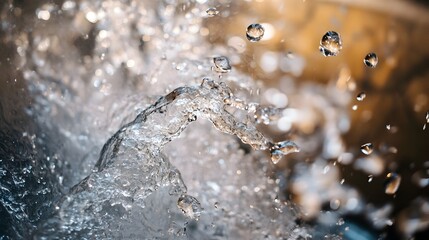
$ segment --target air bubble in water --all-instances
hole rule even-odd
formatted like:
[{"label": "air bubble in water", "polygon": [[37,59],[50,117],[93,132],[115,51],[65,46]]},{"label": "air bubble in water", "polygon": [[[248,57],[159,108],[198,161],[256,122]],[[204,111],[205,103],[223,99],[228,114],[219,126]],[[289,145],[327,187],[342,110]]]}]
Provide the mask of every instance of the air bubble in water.
[{"label": "air bubble in water", "polygon": [[361,149],[362,153],[366,154],[367,155],[371,154],[373,151],[373,144],[371,143],[365,143],[367,144],[363,144],[360,149]]},{"label": "air bubble in water", "polygon": [[184,195],[180,197],[179,198],[177,204],[178,208],[189,218],[198,220],[202,210],[200,202],[195,198],[189,195]]},{"label": "air bubble in water", "polygon": [[399,187],[401,182],[401,176],[395,173],[388,173],[386,177],[385,184],[385,193],[391,195],[396,193]]},{"label": "air bubble in water", "polygon": [[284,142],[279,142],[273,145],[270,149],[271,159],[274,164],[277,164],[283,156],[292,153],[299,152],[300,150],[299,148],[294,142],[290,141],[282,141]]},{"label": "air bubble in water", "polygon": [[215,15],[219,14],[219,12],[215,7],[210,7],[212,8],[208,8],[206,11],[207,15],[210,17],[217,16]]},{"label": "air bubble in water", "polygon": [[376,54],[374,53],[368,53],[365,57],[363,61],[366,66],[369,67],[373,68],[376,67],[376,66],[378,62],[378,58]]},{"label": "air bubble in water", "polygon": [[230,63],[228,58],[224,56],[221,56],[213,58],[213,61],[215,65],[215,70],[216,72],[225,73],[230,71],[231,69]]},{"label": "air bubble in water", "polygon": [[261,24],[255,23],[257,24],[252,24],[247,27],[246,35],[247,39],[251,42],[256,42],[261,40],[264,35],[265,30],[264,29]]},{"label": "air bubble in water", "polygon": [[356,98],[358,101],[362,101],[366,98],[366,94],[364,92],[360,92],[357,96]]},{"label": "air bubble in water", "polygon": [[319,50],[325,57],[330,56],[336,56],[341,51],[342,47],[342,41],[340,36],[337,32],[333,31],[328,31],[322,38],[320,42]]}]

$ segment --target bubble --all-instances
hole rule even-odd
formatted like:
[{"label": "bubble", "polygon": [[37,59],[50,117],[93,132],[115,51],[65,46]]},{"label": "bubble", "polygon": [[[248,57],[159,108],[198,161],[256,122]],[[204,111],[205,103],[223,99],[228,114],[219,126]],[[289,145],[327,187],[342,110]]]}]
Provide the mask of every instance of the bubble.
[{"label": "bubble", "polygon": [[219,11],[214,7],[210,7],[212,8],[208,8],[206,11],[207,15],[210,17],[211,17],[215,16],[219,14]]},{"label": "bubble", "polygon": [[277,164],[283,156],[292,153],[299,152],[300,150],[299,148],[294,142],[290,141],[282,141],[284,142],[279,142],[275,144],[270,148],[271,158],[272,162],[275,164]]},{"label": "bubble", "polygon": [[385,193],[388,194],[392,195],[396,193],[400,185],[401,181],[401,176],[395,173],[388,173],[386,177],[385,184]]},{"label": "bubble", "polygon": [[257,24],[252,24],[247,27],[246,35],[247,39],[251,42],[256,42],[261,40],[264,35],[265,30],[264,29],[261,24],[255,23]]},{"label": "bubble", "polygon": [[337,32],[333,31],[328,31],[322,38],[320,42],[319,50],[325,57],[330,56],[334,56],[338,55],[338,54],[342,48],[342,43],[340,35]]},{"label": "bubble", "polygon": [[177,204],[178,208],[189,218],[198,220],[202,210],[200,202],[195,198],[189,195],[181,195],[183,196],[179,197]]},{"label": "bubble", "polygon": [[367,144],[363,144],[360,149],[361,149],[361,152],[367,155],[371,154],[373,151],[373,144],[371,143],[365,143]]},{"label": "bubble", "polygon": [[221,56],[213,58],[213,61],[215,65],[215,70],[216,72],[225,73],[230,71],[231,69],[230,63],[228,58],[224,56]]},{"label": "bubble", "polygon": [[357,95],[356,99],[359,101],[363,101],[366,97],[366,96],[365,92],[361,92]]},{"label": "bubble", "polygon": [[367,67],[375,68],[378,62],[378,58],[376,54],[374,53],[368,53],[365,57],[363,61],[364,63]]}]

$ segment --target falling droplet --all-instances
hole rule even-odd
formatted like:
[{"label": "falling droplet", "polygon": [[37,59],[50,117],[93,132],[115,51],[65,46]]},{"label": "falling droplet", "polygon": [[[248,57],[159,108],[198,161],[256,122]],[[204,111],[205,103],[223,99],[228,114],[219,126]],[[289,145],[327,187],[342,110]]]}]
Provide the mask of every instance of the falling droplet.
[{"label": "falling droplet", "polygon": [[373,175],[369,175],[368,178],[368,182],[372,182],[373,179]]},{"label": "falling droplet", "polygon": [[366,94],[364,92],[360,92],[357,96],[356,98],[358,101],[362,101],[366,98]]},{"label": "falling droplet", "polygon": [[386,127],[387,130],[391,130],[391,125],[389,124],[387,124]]},{"label": "falling droplet", "polygon": [[397,191],[401,182],[401,176],[395,173],[388,173],[386,177],[385,184],[385,193],[391,195],[395,194]]},{"label": "falling droplet", "polygon": [[200,202],[195,198],[189,195],[181,195],[183,196],[179,197],[177,204],[178,208],[189,218],[198,220],[202,210]]},{"label": "falling droplet", "polygon": [[188,115],[188,122],[192,122],[197,120],[197,116],[195,114],[191,113]]},{"label": "falling droplet", "polygon": [[208,8],[206,11],[207,15],[210,17],[217,16],[215,15],[219,14],[219,12],[215,7],[210,7],[212,8]]},{"label": "falling droplet", "polygon": [[376,54],[374,53],[368,53],[365,57],[363,61],[364,63],[367,67],[375,68],[378,62],[378,58]]},{"label": "falling droplet", "polygon": [[215,70],[216,72],[225,73],[230,71],[231,69],[230,63],[228,58],[224,56],[221,56],[213,58],[213,61],[215,65]]},{"label": "falling droplet", "polygon": [[361,149],[362,153],[366,154],[367,155],[371,154],[373,151],[373,144],[371,143],[365,143],[367,144],[363,144],[360,149]]},{"label": "falling droplet", "polygon": [[340,36],[337,32],[333,31],[328,31],[322,38],[320,42],[319,50],[325,57],[330,56],[336,56],[341,51],[342,47],[342,41]]},{"label": "falling droplet", "polygon": [[216,209],[219,207],[219,203],[217,202],[216,203],[215,201],[214,206]]},{"label": "falling droplet", "polygon": [[264,29],[261,24],[255,23],[257,24],[252,24],[247,27],[246,35],[247,39],[251,42],[256,42],[261,40],[264,35],[265,30]]},{"label": "falling droplet", "polygon": [[271,158],[271,159],[274,164],[277,164],[283,156],[284,156],[291,153],[299,152],[300,150],[299,148],[294,142],[290,141],[282,141],[284,142],[279,142],[275,144],[270,148]]}]

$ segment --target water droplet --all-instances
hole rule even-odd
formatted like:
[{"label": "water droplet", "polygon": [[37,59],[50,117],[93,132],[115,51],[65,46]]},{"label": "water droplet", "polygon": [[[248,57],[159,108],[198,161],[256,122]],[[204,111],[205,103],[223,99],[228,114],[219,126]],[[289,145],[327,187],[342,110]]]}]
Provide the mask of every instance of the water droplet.
[{"label": "water droplet", "polygon": [[246,35],[247,39],[251,42],[256,42],[261,40],[264,35],[265,30],[264,29],[261,24],[255,23],[257,24],[252,24],[247,27]]},{"label": "water droplet", "polygon": [[373,144],[371,143],[365,143],[367,144],[363,144],[360,149],[361,149],[362,153],[366,154],[367,155],[371,154],[373,151]]},{"label": "water droplet", "polygon": [[356,111],[358,108],[358,106],[357,105],[353,105],[352,108],[352,110]]},{"label": "water droplet", "polygon": [[390,130],[391,129],[391,125],[389,124],[387,124],[386,127],[387,130]]},{"label": "water droplet", "polygon": [[334,31],[328,31],[322,38],[320,42],[319,50],[325,57],[330,56],[334,56],[338,55],[338,54],[342,48],[342,43],[340,35],[336,32]]},{"label": "water droplet", "polygon": [[363,61],[364,63],[367,67],[375,68],[378,62],[378,58],[376,54],[374,53],[368,53],[365,57]]},{"label": "water droplet", "polygon": [[357,96],[356,98],[358,101],[362,101],[366,98],[366,94],[364,92],[360,92]]},{"label": "water droplet", "polygon": [[426,111],[426,116],[425,119],[426,117],[426,122],[429,123],[429,111],[427,113]]},{"label": "water droplet", "polygon": [[279,142],[275,144],[270,148],[271,158],[272,162],[275,164],[277,164],[283,156],[292,153],[299,152],[300,150],[299,148],[294,142],[290,141],[282,141],[284,142]]},{"label": "water droplet", "polygon": [[368,178],[368,182],[372,182],[373,179],[373,175],[369,175]]},{"label": "water droplet", "polygon": [[197,120],[197,116],[195,114],[191,113],[188,115],[188,121],[191,122],[196,121]]},{"label": "water droplet", "polygon": [[212,8],[208,8],[206,11],[207,15],[210,17],[217,16],[215,15],[219,14],[219,12],[215,7],[210,7]]},{"label": "water droplet", "polygon": [[388,194],[392,195],[396,193],[398,189],[401,182],[401,176],[395,173],[388,173],[386,177],[385,184],[385,193]]},{"label": "water droplet", "polygon": [[330,202],[330,208],[333,210],[337,210],[340,206],[341,202],[340,204],[340,200],[336,199],[332,199]]},{"label": "water droplet", "polygon": [[214,205],[215,208],[218,208],[219,207],[219,203],[217,202],[215,202]]},{"label": "water droplet", "polygon": [[198,220],[202,210],[200,202],[195,198],[189,195],[181,195],[183,196],[179,197],[177,204],[178,208],[189,218]]},{"label": "water droplet", "polygon": [[213,58],[213,61],[215,65],[215,70],[216,72],[225,73],[230,71],[231,69],[230,63],[228,58],[224,56],[221,56]]}]

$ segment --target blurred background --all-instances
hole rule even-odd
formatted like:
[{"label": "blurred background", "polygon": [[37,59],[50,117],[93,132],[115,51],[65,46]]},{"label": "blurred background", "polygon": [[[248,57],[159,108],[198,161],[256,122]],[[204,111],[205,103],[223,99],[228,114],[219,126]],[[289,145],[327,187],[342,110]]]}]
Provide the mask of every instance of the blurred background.
[{"label": "blurred background", "polygon": [[[235,70],[251,77],[260,88],[259,100],[264,104],[286,109],[273,124],[258,126],[261,131],[278,141],[288,138],[295,139],[301,149],[300,153],[289,156],[271,169],[269,174],[282,178],[281,192],[300,209],[297,223],[337,234],[345,239],[427,239],[429,232],[429,7],[428,1],[386,0],[301,0],[185,1],[164,1],[166,5],[175,2],[176,12],[185,14],[199,8],[203,17],[195,22],[202,25],[196,32],[212,50],[221,47]],[[95,83],[100,74],[93,71],[103,60],[94,60],[99,53],[99,45],[115,53],[132,47],[103,46],[101,16],[88,14],[90,10],[96,12],[86,1],[5,0],[0,3],[0,173],[2,201],[0,207],[0,239],[14,239],[15,233],[35,230],[35,224],[49,212],[44,200],[57,198],[90,172],[92,162],[77,163],[63,160],[68,156],[85,159],[98,154],[100,145],[128,116],[107,112],[113,123],[88,122],[98,129],[107,129],[96,134],[97,144],[90,142],[91,127],[80,129],[79,136],[62,131],[59,127],[40,120],[46,110],[36,96],[55,103],[49,112],[55,112],[52,122],[68,123],[64,119],[80,119],[75,122],[85,122],[85,114],[79,114],[79,105],[89,101],[115,103],[124,89],[140,88],[139,80],[147,78],[144,71],[132,70],[132,66],[141,62],[117,60],[115,76],[127,81]],[[341,36],[343,45],[339,55],[325,58],[318,50],[322,36],[329,31],[337,31]],[[138,41],[131,42],[136,49],[144,49],[164,33],[153,30],[137,36]],[[245,30],[251,23],[261,23],[265,30],[264,37],[258,42],[249,42],[245,36]],[[20,216],[14,216],[9,209],[25,208],[25,214],[30,216],[27,225],[21,226]],[[378,65],[374,68],[367,67],[363,60],[371,51],[378,55]],[[58,177],[57,169],[86,169],[81,172]],[[99,96],[80,93],[93,91],[92,86],[102,95],[109,94],[109,101]],[[370,155],[361,152],[361,145],[372,143]],[[51,190],[42,198],[37,194],[30,194],[47,188]],[[216,8],[214,16],[203,15],[208,7]],[[140,28],[131,23],[130,37]],[[134,6],[134,1],[115,1]],[[70,101],[75,101],[74,108],[67,108]],[[148,69],[157,66],[157,62],[148,64]],[[27,204],[23,208],[18,197]],[[25,175],[26,170],[36,174]]]}]

